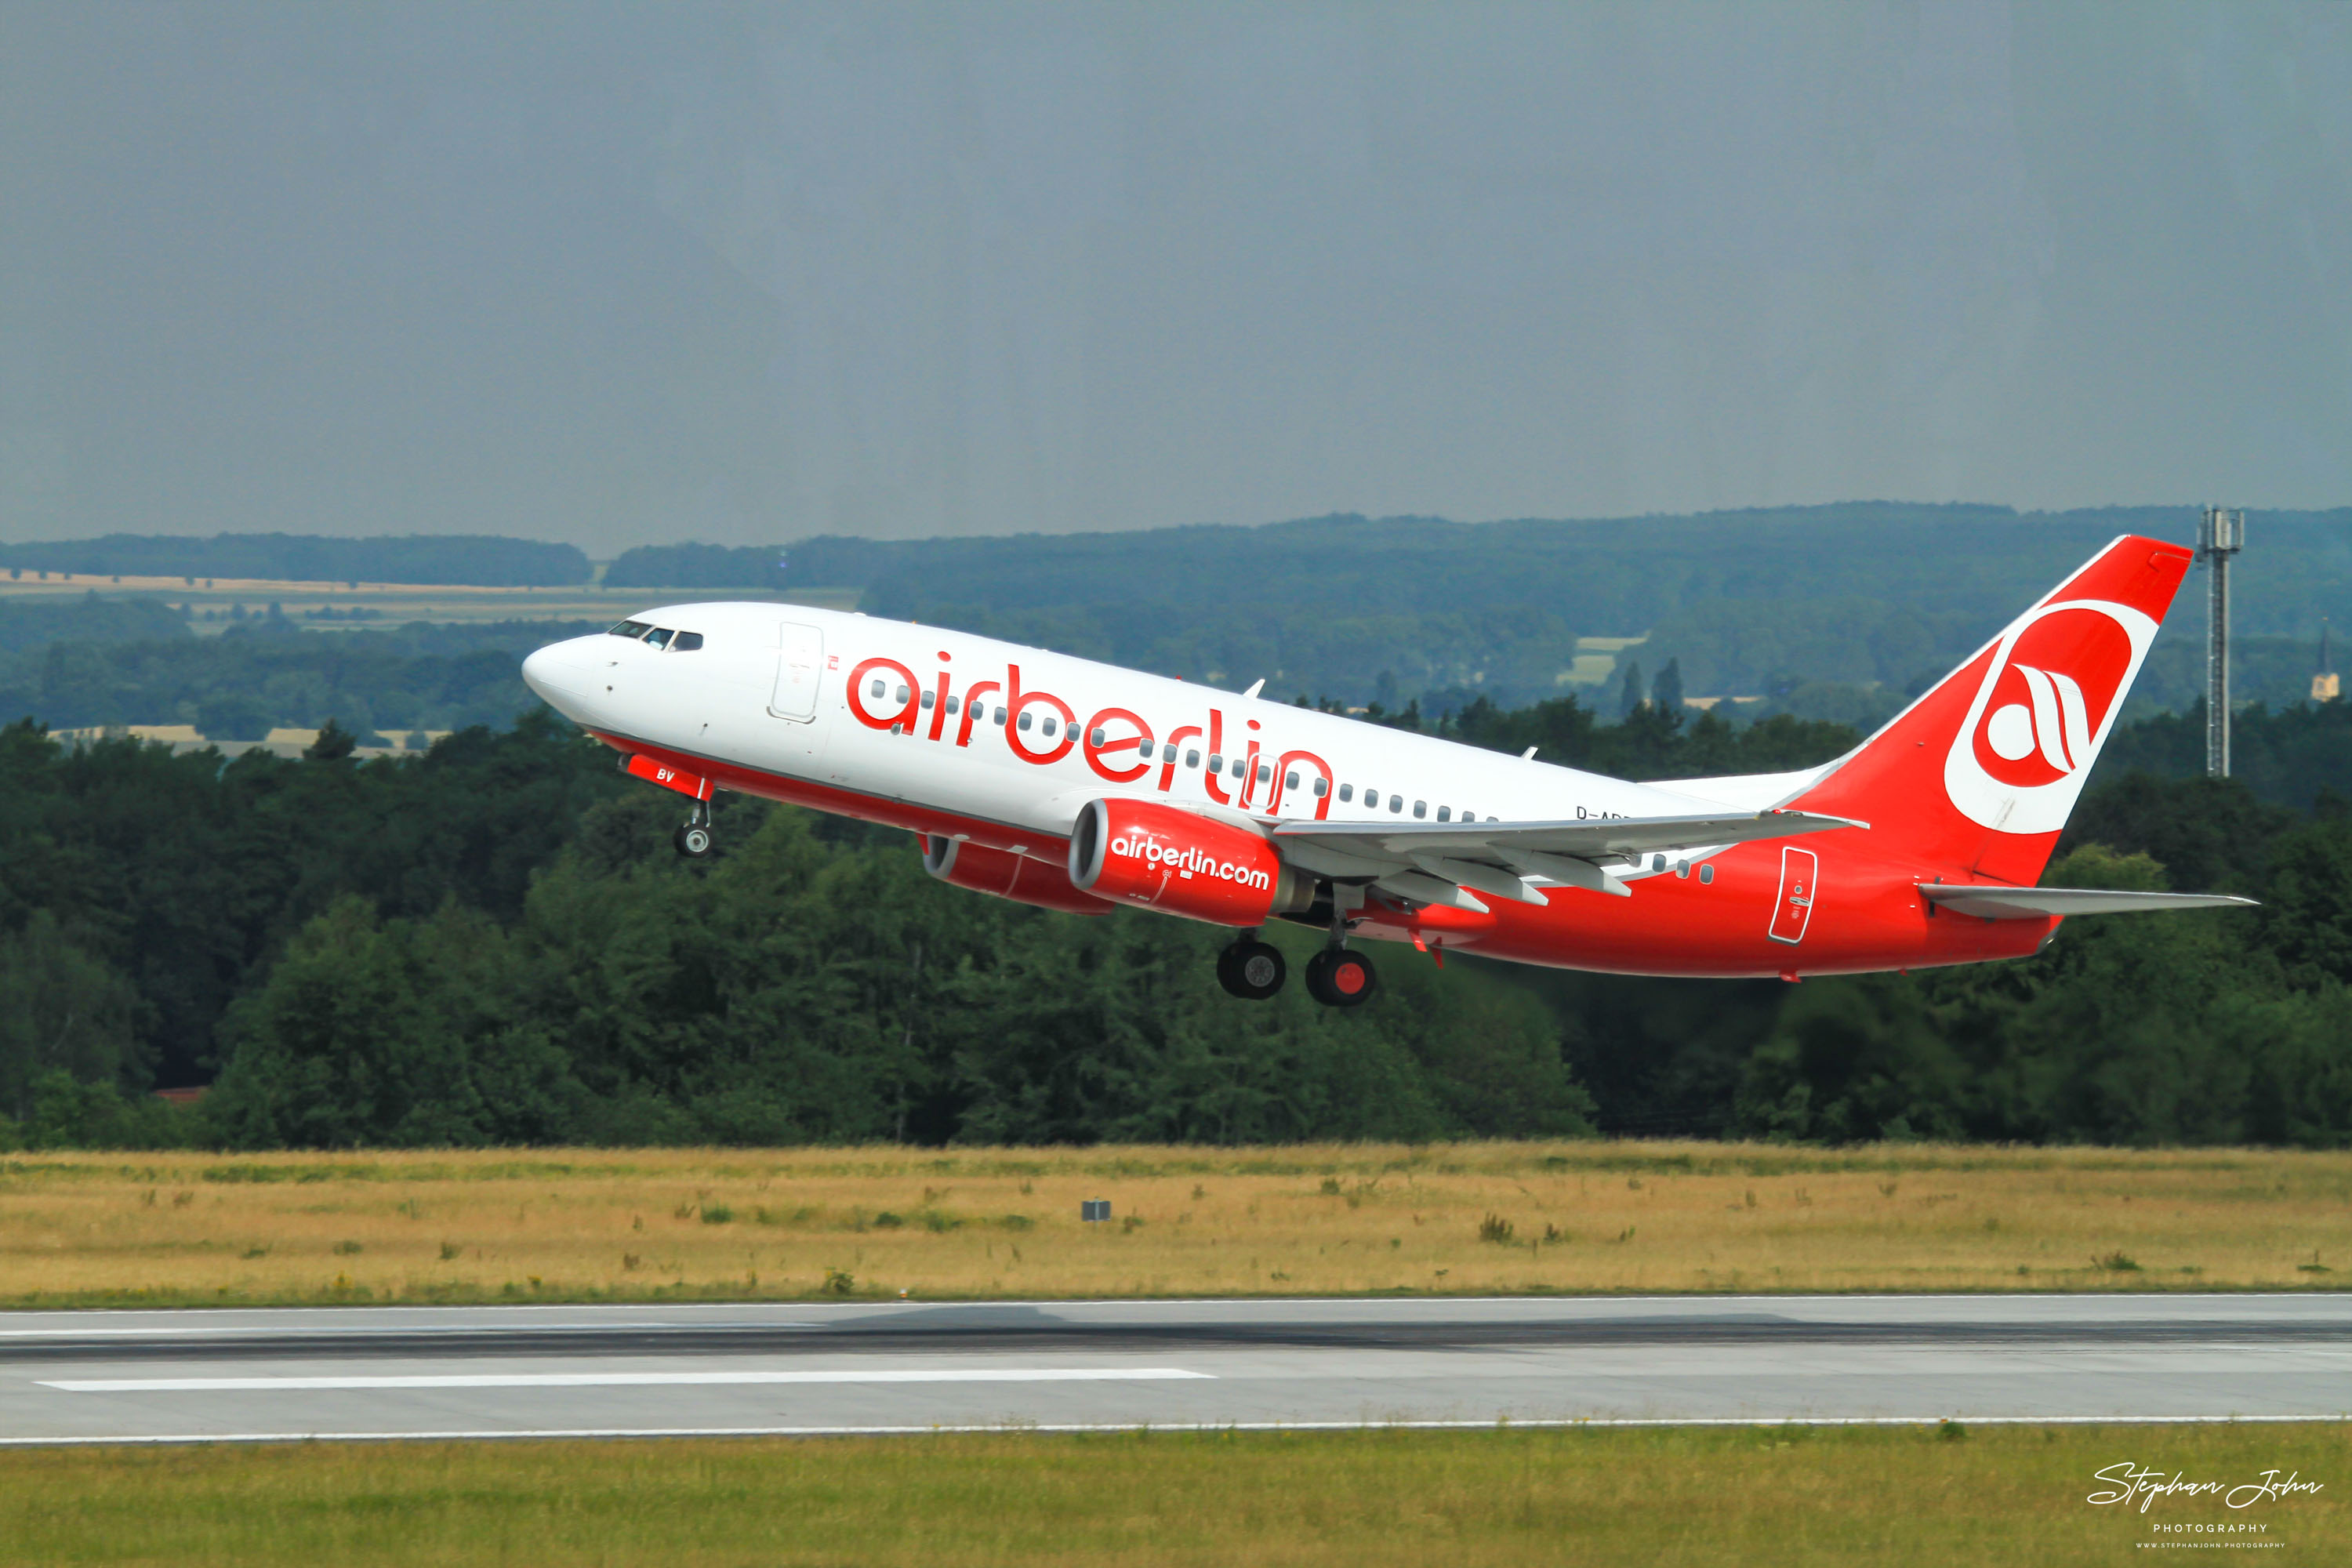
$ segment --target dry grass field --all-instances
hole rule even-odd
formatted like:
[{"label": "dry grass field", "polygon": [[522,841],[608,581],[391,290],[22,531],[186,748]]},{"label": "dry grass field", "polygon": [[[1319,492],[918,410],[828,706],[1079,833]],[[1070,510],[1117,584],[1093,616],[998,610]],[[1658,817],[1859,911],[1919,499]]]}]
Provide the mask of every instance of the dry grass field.
[{"label": "dry grass field", "polygon": [[[1827,1152],[1759,1145],[1589,1142],[1261,1149],[582,1151],[257,1155],[48,1153],[0,1157],[0,1305],[804,1298],[830,1294],[928,1298],[1558,1292],[2333,1289],[2352,1281],[2352,1153],[1986,1149],[1906,1145]],[[1109,1199],[1111,1223],[1081,1223],[1080,1204]]]},{"label": "dry grass field", "polygon": [[[915,1564],[934,1568],[990,1564],[1857,1563],[2041,1564],[2116,1562],[2141,1546],[2257,1544],[2293,1563],[2342,1562],[2352,1549],[2352,1428],[2313,1426],[1600,1430],[1045,1436],[1017,1434],[881,1440],[53,1449],[0,1452],[0,1555],[14,1563],[188,1564]],[[2265,1471],[2296,1472],[2323,1489],[2233,1509],[2210,1497],[2157,1499],[2146,1512],[2089,1503],[2097,1471],[2125,1461],[2189,1479],[2248,1484]],[[2225,1536],[2182,1527],[2239,1527]]]}]

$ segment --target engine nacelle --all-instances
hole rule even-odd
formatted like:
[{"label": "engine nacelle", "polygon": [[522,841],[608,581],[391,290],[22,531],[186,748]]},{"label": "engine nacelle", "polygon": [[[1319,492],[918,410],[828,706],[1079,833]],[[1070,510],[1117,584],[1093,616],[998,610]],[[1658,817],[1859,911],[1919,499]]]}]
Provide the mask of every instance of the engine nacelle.
[{"label": "engine nacelle", "polygon": [[954,886],[1042,908],[1086,915],[1105,915],[1111,911],[1108,902],[1072,887],[1065,871],[1050,863],[942,836],[924,836],[923,865],[929,873]]},{"label": "engine nacelle", "polygon": [[1230,927],[1256,927],[1275,913],[1306,910],[1313,901],[1315,880],[1284,865],[1269,840],[1243,827],[1155,803],[1100,797],[1083,807],[1070,839],[1069,879],[1073,886],[1095,896]]}]

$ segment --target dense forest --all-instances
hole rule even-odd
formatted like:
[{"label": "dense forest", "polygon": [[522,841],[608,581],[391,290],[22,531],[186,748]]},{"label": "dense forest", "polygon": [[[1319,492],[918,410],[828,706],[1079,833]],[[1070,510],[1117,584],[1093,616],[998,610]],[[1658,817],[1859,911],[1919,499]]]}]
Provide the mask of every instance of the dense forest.
[{"label": "dense forest", "polygon": [[25,606],[0,617],[0,714],[36,716],[52,727],[188,723],[214,741],[257,740],[277,726],[312,728],[331,715],[365,736],[378,731],[505,726],[537,702],[519,678],[520,658],[546,643],[603,628],[590,624],[541,621],[444,625],[418,623],[385,630],[309,633],[273,608],[212,637],[196,637],[165,605],[151,601],[112,601],[93,596],[66,605]]},{"label": "dense forest", "polygon": [[[357,762],[340,726],[303,759],[185,753],[125,741],[66,749],[27,722],[0,730],[0,1135],[33,1145],[351,1146],[357,1143],[1242,1141],[1656,1132],[1834,1141],[1927,1136],[2059,1142],[2347,1143],[2352,1127],[2352,817],[2332,792],[2282,805],[2246,784],[2101,768],[2051,879],[2249,891],[2263,909],[2073,921],[2039,958],[1971,970],[1781,984],[1620,980],[1380,950],[1383,994],[1358,1012],[1318,1010],[1294,987],[1271,1005],[1233,1001],[1209,977],[1219,931],[1141,914],[1065,917],[952,889],[926,877],[908,836],[722,796],[717,857],[688,864],[670,851],[675,799],[617,775],[611,753],[541,710],[506,730],[468,729],[415,759]],[[1799,764],[1843,750],[1853,731],[1786,719],[1738,729],[1658,706],[1610,723],[1566,699],[1521,711],[1470,705],[1444,722],[1465,740],[1648,778]],[[2332,750],[2332,778],[2352,777],[2352,735],[2335,709],[2245,715],[2239,744],[2252,754]],[[2143,724],[2112,748],[2161,764],[2173,733]],[[151,1087],[209,1082],[194,1106],[165,1105]],[[1369,721],[1422,724],[1412,706]]]}]

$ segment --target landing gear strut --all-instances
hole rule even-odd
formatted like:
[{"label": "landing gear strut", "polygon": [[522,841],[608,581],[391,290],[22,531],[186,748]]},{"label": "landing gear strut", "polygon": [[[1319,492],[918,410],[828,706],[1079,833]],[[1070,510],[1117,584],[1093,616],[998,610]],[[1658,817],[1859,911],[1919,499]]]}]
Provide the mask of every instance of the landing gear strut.
[{"label": "landing gear strut", "polygon": [[1234,997],[1251,1000],[1266,1000],[1281,990],[1286,977],[1286,964],[1279,950],[1245,932],[1219,952],[1216,973],[1223,987]]},{"label": "landing gear strut", "polygon": [[673,840],[676,850],[681,857],[690,859],[705,858],[712,853],[714,841],[709,824],[709,808],[707,801],[696,800],[688,821],[676,831]]}]

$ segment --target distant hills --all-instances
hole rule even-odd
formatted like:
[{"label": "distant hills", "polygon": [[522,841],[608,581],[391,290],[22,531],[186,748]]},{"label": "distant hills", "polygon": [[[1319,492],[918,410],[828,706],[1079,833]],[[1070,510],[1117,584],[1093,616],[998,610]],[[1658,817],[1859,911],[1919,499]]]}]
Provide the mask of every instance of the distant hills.
[{"label": "distant hills", "polygon": [[574,546],[491,536],[422,535],[346,538],[268,533],[217,535],[210,538],[117,534],[84,541],[0,544],[0,567],[16,574],[43,572],[93,575],[514,586],[562,586],[586,583],[593,570],[585,554]]},{"label": "distant hills", "polygon": [[[1957,660],[2111,537],[2128,531],[2190,542],[2198,510],[2189,505],[2029,513],[1990,506],[1860,502],[1678,516],[1479,523],[1341,515],[1259,526],[890,542],[824,537],[762,548],[677,543],[634,548],[609,564],[602,584],[655,595],[850,589],[866,611],[979,631],[1235,688],[1264,676],[1269,694],[1444,709],[1483,696],[1509,706],[1574,689],[1613,718],[1632,664],[1653,679],[1672,660],[1687,695],[1764,697],[1742,712],[1785,711],[1868,725]],[[587,580],[589,563],[572,547],[490,537],[419,536],[356,540],[251,534],[0,546],[0,567],[91,574],[558,586]],[[2314,512],[2252,511],[2234,596],[2241,695],[2284,705],[2306,691],[2321,620],[2352,621],[2352,508]],[[2201,683],[2201,574],[2168,623],[2134,701],[2137,710],[2186,707]],[[122,640],[131,626],[90,623],[89,640]],[[5,640],[37,641],[26,626]]]},{"label": "distant hills", "polygon": [[[1806,686],[1876,691],[1876,700],[1819,714],[1864,723],[1921,680],[1942,672],[2110,538],[2130,531],[2190,542],[2198,521],[2193,505],[2029,513],[1988,506],[1860,502],[1671,517],[1459,523],[1434,518],[1328,517],[1252,528],[1209,526],[1132,532],[882,542],[826,537],[761,550],[674,544],[629,551],[607,569],[606,584],[684,589],[855,587],[868,612],[982,630],[1197,679],[1238,684],[1266,676],[1269,692],[1389,702],[1482,692],[1506,703],[1552,693],[1576,661],[1578,637],[1648,638],[1621,658],[1654,673],[1674,658],[1686,693],[1791,698]],[[2277,644],[2263,656],[2285,700],[2325,616],[2352,619],[2352,508],[2323,512],[2249,512],[2249,546],[2238,567],[2235,626],[2248,641]],[[2173,617],[2145,700],[2170,707],[2194,697],[2194,668],[2165,647],[2202,634],[2200,607],[2186,601]]]}]

